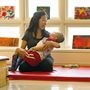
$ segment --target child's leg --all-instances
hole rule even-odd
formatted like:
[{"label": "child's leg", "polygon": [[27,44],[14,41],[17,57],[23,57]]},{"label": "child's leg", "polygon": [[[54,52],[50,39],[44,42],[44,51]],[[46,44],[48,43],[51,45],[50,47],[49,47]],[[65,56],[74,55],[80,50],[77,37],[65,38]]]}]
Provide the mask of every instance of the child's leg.
[{"label": "child's leg", "polygon": [[23,60],[22,58],[18,57],[15,67],[15,71],[16,71],[18,67],[21,63]]},{"label": "child's leg", "polygon": [[12,64],[10,68],[9,67],[9,71],[15,71],[15,68],[18,56],[19,55],[15,54],[12,56]]},{"label": "child's leg", "polygon": [[24,58],[27,54],[28,56],[28,52],[26,51],[29,51],[22,48],[17,48],[15,52],[17,54],[18,54],[19,57]]},{"label": "child's leg", "polygon": [[28,57],[27,55],[22,59],[25,61],[30,64],[30,65],[35,67],[36,66],[41,62],[41,58],[38,52],[34,51],[29,51],[28,53]]},{"label": "child's leg", "polygon": [[15,51],[15,53],[12,57],[12,64],[10,68],[9,67],[9,71],[15,71],[17,69],[16,66],[18,57],[19,51],[21,49],[17,48]]}]

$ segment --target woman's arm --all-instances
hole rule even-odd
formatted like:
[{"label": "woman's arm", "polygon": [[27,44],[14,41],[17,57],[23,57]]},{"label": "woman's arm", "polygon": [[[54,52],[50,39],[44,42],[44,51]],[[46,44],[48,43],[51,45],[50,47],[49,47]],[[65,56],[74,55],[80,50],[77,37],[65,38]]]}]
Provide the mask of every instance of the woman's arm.
[{"label": "woman's arm", "polygon": [[52,41],[51,42],[52,47],[56,48],[60,48],[60,43]]},{"label": "woman's arm", "polygon": [[56,48],[60,48],[60,44],[56,42],[52,41],[46,41],[44,45],[41,41],[36,45],[37,46],[30,48],[33,50],[39,51],[43,51],[51,47]]},{"label": "woman's arm", "polygon": [[42,40],[38,42],[36,46],[33,47],[29,50],[41,51],[43,51],[44,44],[43,44]]},{"label": "woman's arm", "polygon": [[21,48],[25,49],[27,44],[27,41],[23,40],[22,41]]},{"label": "woman's arm", "polygon": [[17,48],[15,52],[17,54],[22,58],[26,56],[28,54],[25,50],[27,43],[25,40],[22,40],[21,48]]},{"label": "woman's arm", "polygon": [[46,42],[43,49],[44,50],[48,49],[50,47],[56,48],[60,48],[60,44],[56,42],[52,41],[46,41]]}]

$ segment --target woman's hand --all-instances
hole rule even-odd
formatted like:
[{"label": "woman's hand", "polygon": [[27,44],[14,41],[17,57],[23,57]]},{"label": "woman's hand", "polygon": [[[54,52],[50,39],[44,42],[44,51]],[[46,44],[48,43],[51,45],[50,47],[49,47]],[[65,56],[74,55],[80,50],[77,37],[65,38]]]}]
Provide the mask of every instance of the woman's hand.
[{"label": "woman's hand", "polygon": [[33,54],[29,54],[25,56],[29,58],[31,59],[35,59],[34,55]]},{"label": "woman's hand", "polygon": [[49,47],[53,47],[53,42],[51,41],[46,41],[44,46],[43,49],[44,50],[48,49]]},{"label": "woman's hand", "polygon": [[44,46],[43,49],[44,50],[45,50],[51,47],[51,48],[55,47],[56,48],[60,48],[60,44],[56,42],[52,41],[46,41]]}]

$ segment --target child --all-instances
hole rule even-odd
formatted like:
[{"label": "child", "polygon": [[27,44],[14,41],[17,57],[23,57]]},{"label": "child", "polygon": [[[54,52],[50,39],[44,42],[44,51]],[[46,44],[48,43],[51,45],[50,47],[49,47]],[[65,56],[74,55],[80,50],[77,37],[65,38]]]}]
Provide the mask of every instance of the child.
[{"label": "child", "polygon": [[[19,57],[23,58],[24,62],[25,61],[34,67],[38,65],[43,59],[44,61],[44,57],[45,58],[50,54],[53,49],[54,48],[60,48],[60,45],[54,46],[56,47],[49,47],[48,49],[44,50],[44,46],[45,42],[49,42],[47,41],[53,42],[51,41],[60,43],[64,41],[64,37],[62,33],[56,32],[53,33],[52,32],[48,38],[44,37],[46,38],[44,38],[40,41],[38,43],[36,46],[31,48],[32,49],[26,50],[21,48],[17,48],[15,52],[15,56],[19,56]],[[18,65],[17,64],[13,70],[15,71],[17,69]],[[25,54],[25,56],[22,56],[21,52],[24,52]],[[14,62],[15,64],[15,61]]]}]

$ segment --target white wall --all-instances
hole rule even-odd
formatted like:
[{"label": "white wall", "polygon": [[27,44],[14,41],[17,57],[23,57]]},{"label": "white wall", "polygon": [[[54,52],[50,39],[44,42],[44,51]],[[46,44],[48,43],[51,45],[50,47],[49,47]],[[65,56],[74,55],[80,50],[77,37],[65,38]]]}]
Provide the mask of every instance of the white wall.
[{"label": "white wall", "polygon": [[74,51],[70,50],[66,50],[64,51],[60,51],[52,53],[53,57],[54,55],[55,63],[56,65],[65,64],[78,64],[84,66],[90,66],[90,51],[82,51],[84,52],[80,51]]}]

